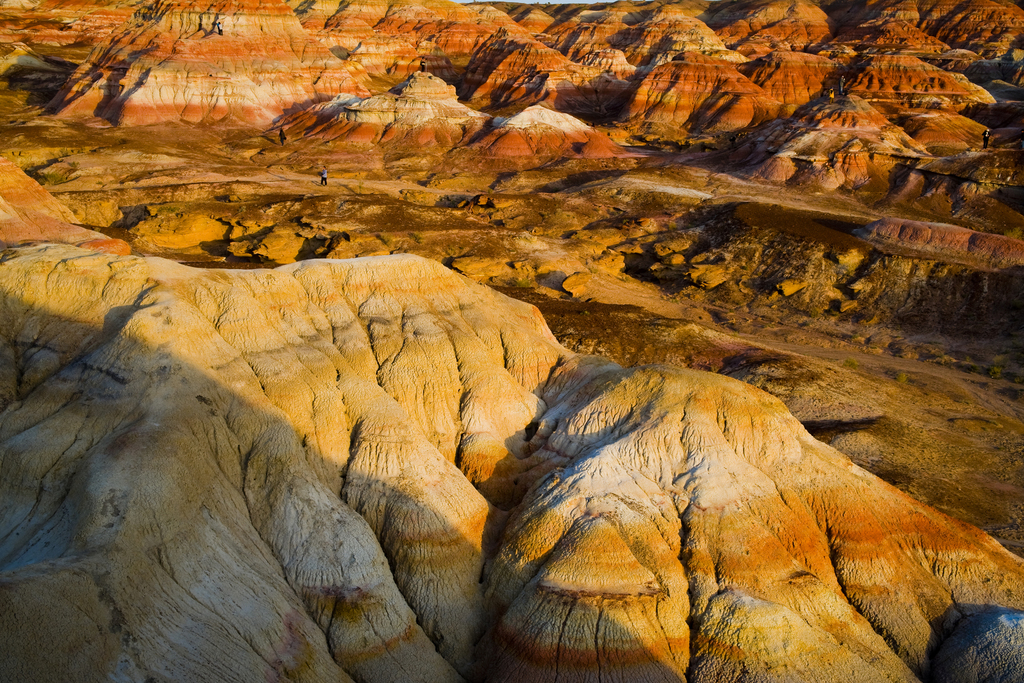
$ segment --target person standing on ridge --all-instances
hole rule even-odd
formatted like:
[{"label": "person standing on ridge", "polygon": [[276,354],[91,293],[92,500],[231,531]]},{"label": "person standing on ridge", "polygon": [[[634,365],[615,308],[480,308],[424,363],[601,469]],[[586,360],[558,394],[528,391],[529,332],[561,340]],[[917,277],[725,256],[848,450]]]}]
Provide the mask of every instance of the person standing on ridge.
[{"label": "person standing on ridge", "polygon": [[986,129],[982,135],[983,146],[983,150],[988,148],[989,141],[990,137],[990,130]]},{"label": "person standing on ridge", "polygon": [[838,83],[838,87],[839,95],[844,97],[845,93],[845,76],[840,76]]},{"label": "person standing on ridge", "polygon": [[223,31],[222,26],[220,21],[219,20],[215,22],[214,27],[217,31],[219,35],[223,36]]},{"label": "person standing on ridge", "polygon": [[828,92],[829,102],[833,104],[835,97],[835,90],[834,88],[830,88]]},{"label": "person standing on ridge", "polygon": [[327,183],[327,177],[328,173],[326,167],[323,167],[320,173],[321,185],[326,187]]},{"label": "person standing on ridge", "polygon": [[284,131],[282,127],[280,130],[279,128],[279,137],[281,146],[285,146],[286,136]]}]

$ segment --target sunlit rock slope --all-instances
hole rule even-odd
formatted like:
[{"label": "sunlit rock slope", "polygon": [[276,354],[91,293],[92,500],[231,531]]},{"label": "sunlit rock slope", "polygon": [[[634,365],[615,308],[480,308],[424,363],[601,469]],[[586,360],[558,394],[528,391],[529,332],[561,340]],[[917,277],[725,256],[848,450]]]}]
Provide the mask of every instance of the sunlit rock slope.
[{"label": "sunlit rock slope", "polygon": [[51,244],[3,252],[0,287],[0,669],[10,680],[369,681],[836,681],[928,681],[934,664],[948,682],[985,669],[993,642],[1019,678],[1024,564],[982,533],[916,502],[813,439],[777,400],[736,380],[662,365],[625,369],[595,357],[575,356],[557,345],[535,308],[502,297],[432,262],[411,256],[304,262],[269,271],[200,271],[160,259],[98,254]]}]

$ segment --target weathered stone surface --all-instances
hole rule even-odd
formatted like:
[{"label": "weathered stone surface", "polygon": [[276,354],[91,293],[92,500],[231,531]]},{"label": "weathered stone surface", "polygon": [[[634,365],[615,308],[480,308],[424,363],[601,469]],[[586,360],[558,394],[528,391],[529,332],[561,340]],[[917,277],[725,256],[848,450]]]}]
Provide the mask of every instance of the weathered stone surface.
[{"label": "weathered stone surface", "polygon": [[610,672],[630,679],[720,681],[754,675],[764,681],[915,681],[927,675],[936,645],[945,662],[999,646],[999,657],[1022,659],[1018,640],[965,636],[975,615],[1024,608],[1024,564],[982,533],[908,498],[809,436],[778,400],[737,381],[709,373],[659,366],[629,369],[561,349],[532,307],[510,301],[422,258],[403,256],[295,264],[270,271],[197,271],[159,259],[101,256],[62,245],[13,250],[0,270],[0,444],[6,476],[0,482],[0,621],[3,670],[34,680],[105,680],[115,671],[201,681],[280,679],[404,681],[546,680],[558,673],[592,681]]},{"label": "weathered stone surface", "polygon": [[936,656],[932,679],[938,683],[1010,683],[1024,678],[1024,663],[1019,656],[1020,647],[1024,647],[1024,612],[998,609],[979,614],[964,621],[940,648]]}]

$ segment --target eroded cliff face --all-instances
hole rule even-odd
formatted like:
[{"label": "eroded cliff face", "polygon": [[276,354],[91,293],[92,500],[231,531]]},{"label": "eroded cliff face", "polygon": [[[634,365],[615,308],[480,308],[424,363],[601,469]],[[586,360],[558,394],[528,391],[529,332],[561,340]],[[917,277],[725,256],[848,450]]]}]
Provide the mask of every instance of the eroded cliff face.
[{"label": "eroded cliff face", "polygon": [[[561,679],[737,680],[926,681],[934,663],[965,677],[982,665],[960,665],[998,633],[1016,633],[1024,603],[1024,565],[984,534],[908,498],[809,436],[777,399],[729,378],[662,365],[625,369],[599,358],[571,354],[556,343],[538,313],[422,258],[402,256],[300,263],[270,271],[199,271],[159,259],[97,254],[52,244],[4,252],[0,271],[0,454],[0,590],[3,670],[30,680],[105,680],[112,675],[196,680],[521,681]],[[983,616],[998,606],[1005,618]]]}]

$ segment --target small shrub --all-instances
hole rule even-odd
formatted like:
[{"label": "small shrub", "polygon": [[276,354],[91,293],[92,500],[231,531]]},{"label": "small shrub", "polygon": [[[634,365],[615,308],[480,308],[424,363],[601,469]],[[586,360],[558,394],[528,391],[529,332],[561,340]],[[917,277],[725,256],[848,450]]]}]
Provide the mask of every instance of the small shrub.
[{"label": "small shrub", "polygon": [[1000,379],[1002,375],[1003,367],[998,365],[993,365],[988,368],[988,375],[993,379]]},{"label": "small shrub", "polygon": [[519,278],[514,281],[514,286],[518,288],[531,288],[533,284],[531,279],[527,278]]},{"label": "small shrub", "polygon": [[843,366],[852,369],[856,369],[860,366],[857,360],[853,358],[848,358],[843,362]]},{"label": "small shrub", "polygon": [[895,380],[900,383],[907,383],[909,379],[908,375],[903,372],[898,372],[895,377]]},{"label": "small shrub", "polygon": [[52,170],[42,171],[38,173],[38,177],[42,185],[57,185],[65,183],[71,180],[73,175],[73,170],[56,169]]},{"label": "small shrub", "polygon": [[421,244],[424,238],[422,232],[413,232],[409,235],[416,244]]},{"label": "small shrub", "polygon": [[392,235],[382,234],[378,233],[376,236],[383,244],[389,248],[393,248],[396,240]]}]

